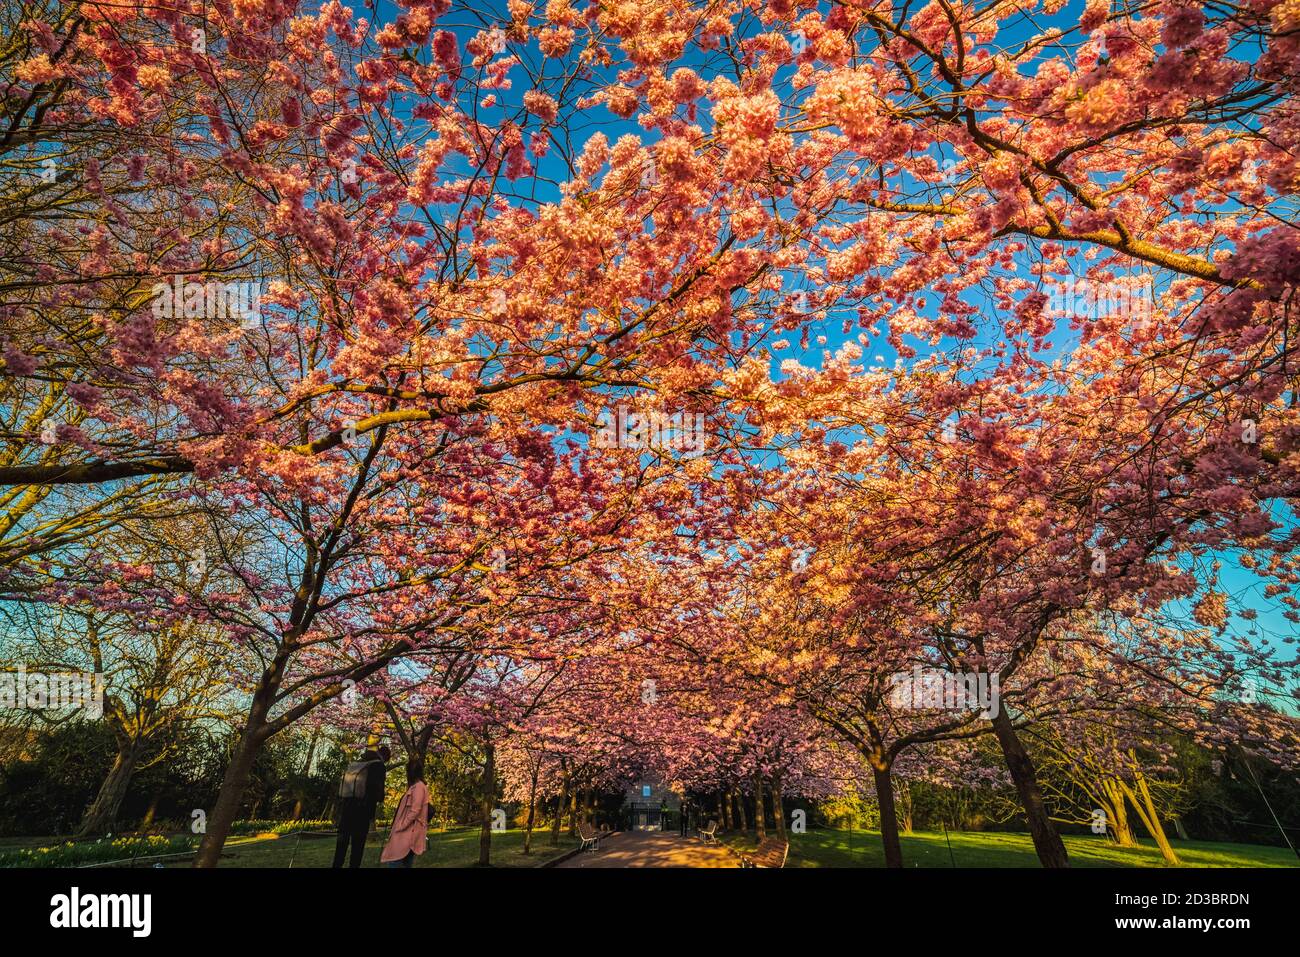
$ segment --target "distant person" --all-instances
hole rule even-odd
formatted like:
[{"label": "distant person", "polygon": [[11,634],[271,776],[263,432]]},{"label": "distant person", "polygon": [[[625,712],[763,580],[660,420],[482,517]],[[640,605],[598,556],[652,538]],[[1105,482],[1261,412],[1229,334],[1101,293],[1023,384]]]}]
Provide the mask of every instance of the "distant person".
[{"label": "distant person", "polygon": [[394,816],[388,840],[381,854],[381,862],[390,867],[412,867],[416,856],[426,851],[429,814],[429,793],[423,778],[423,764],[417,760],[410,760],[407,766],[407,778],[408,786],[400,801]]},{"label": "distant person", "polygon": [[378,751],[367,749],[358,761],[350,763],[344,773],[339,789],[340,805],[339,828],[333,865],[335,869],[341,868],[350,842],[351,848],[350,868],[360,868],[366,839],[385,789],[386,765],[392,751],[386,746],[381,746]]}]

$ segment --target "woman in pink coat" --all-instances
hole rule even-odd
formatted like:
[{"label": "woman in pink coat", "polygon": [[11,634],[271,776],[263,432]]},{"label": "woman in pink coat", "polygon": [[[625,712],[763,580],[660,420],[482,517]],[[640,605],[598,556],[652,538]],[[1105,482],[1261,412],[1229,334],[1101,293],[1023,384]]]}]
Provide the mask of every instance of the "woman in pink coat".
[{"label": "woman in pink coat", "polygon": [[407,768],[408,787],[400,801],[394,817],[389,837],[381,854],[381,861],[391,867],[412,867],[415,856],[425,852],[427,845],[428,815],[428,790],[423,779],[423,765],[417,761],[410,761]]}]

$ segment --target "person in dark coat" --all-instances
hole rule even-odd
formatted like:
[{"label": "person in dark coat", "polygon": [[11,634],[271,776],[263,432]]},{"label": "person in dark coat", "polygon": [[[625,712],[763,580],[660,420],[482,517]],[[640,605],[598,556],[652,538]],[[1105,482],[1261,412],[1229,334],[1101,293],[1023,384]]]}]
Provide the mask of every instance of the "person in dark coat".
[{"label": "person in dark coat", "polygon": [[390,749],[382,745],[377,751],[369,749],[363,753],[360,760],[367,763],[364,792],[361,796],[354,795],[341,797],[338,835],[332,868],[341,869],[350,843],[351,847],[350,868],[359,868],[363,857],[366,838],[371,828],[378,806],[383,800],[385,788],[386,763],[391,755]]}]

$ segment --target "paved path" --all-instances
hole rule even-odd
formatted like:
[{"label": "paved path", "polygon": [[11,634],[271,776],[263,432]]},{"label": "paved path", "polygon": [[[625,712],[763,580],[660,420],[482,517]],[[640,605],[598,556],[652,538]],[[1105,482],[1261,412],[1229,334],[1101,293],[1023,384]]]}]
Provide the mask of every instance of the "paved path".
[{"label": "paved path", "polygon": [[679,867],[711,868],[739,867],[739,859],[720,844],[705,844],[698,838],[682,838],[677,833],[663,832],[631,831],[617,833],[601,840],[600,850],[593,852],[581,852],[556,866],[566,868]]}]

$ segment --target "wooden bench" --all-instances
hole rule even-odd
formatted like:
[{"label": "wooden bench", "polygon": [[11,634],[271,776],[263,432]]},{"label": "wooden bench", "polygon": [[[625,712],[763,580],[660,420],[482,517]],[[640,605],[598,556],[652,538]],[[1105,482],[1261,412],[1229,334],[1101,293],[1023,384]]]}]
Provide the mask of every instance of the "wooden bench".
[{"label": "wooden bench", "polygon": [[788,854],[788,841],[781,840],[776,838],[764,838],[760,842],[756,850],[748,854],[742,854],[742,866],[756,868],[783,868]]},{"label": "wooden bench", "polygon": [[704,843],[717,842],[716,836],[717,820],[710,820],[706,828],[700,828],[698,832]]},{"label": "wooden bench", "polygon": [[598,832],[591,828],[584,822],[580,822],[577,828],[577,832],[582,844],[580,850],[588,850],[595,851],[599,849],[599,842],[602,836],[602,832]]}]

